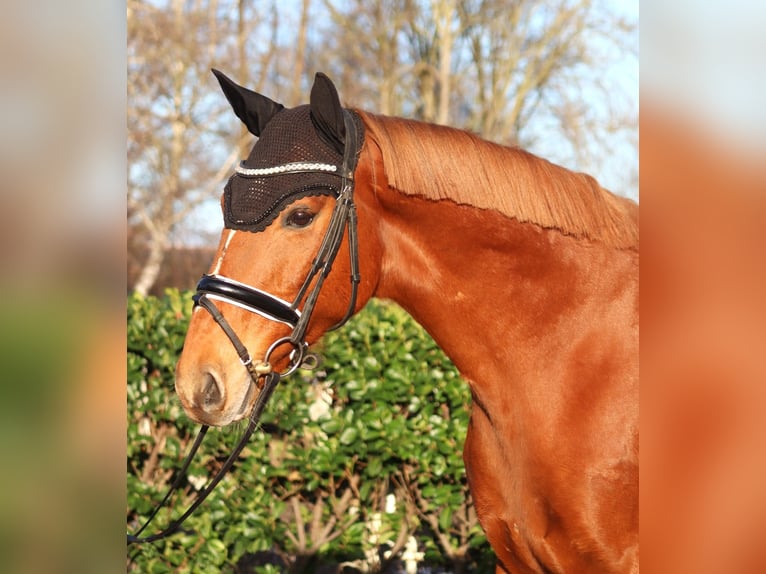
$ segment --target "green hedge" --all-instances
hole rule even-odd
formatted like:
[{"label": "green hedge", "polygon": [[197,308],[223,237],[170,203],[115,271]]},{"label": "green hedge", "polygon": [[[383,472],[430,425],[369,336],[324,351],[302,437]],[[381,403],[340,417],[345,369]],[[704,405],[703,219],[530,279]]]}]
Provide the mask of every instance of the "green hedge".
[{"label": "green hedge", "polygon": [[[330,571],[385,571],[407,560],[407,545],[416,540],[420,567],[429,566],[431,571],[468,572],[489,571],[493,558],[470,501],[462,459],[462,447],[467,428],[470,394],[455,368],[420,326],[396,305],[373,301],[341,330],[328,334],[318,348],[323,360],[318,370],[300,372],[280,382],[263,416],[262,429],[253,436],[234,469],[186,524],[188,531],[161,542],[128,548],[128,571],[153,573],[172,572],[314,572],[322,566]],[[191,309],[190,295],[169,290],[162,299],[131,296],[128,301],[128,528],[132,532],[163,495],[197,430],[187,418],[173,390],[174,367],[181,349]],[[210,430],[181,496],[175,497],[172,517],[176,517],[231,450],[243,426]],[[163,509],[149,531],[168,523],[172,515]]]}]

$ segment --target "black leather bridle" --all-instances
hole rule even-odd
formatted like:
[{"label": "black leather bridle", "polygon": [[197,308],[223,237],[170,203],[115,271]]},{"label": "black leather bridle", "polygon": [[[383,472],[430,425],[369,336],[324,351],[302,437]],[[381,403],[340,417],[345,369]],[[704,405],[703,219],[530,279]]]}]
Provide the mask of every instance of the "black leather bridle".
[{"label": "black leather bridle", "polygon": [[[347,228],[348,230],[352,288],[349,304],[345,315],[332,329],[342,326],[354,312],[360,278],[358,260],[357,219],[353,193],[354,187],[354,172],[356,167],[359,135],[351,111],[344,110],[346,137],[342,168],[337,175],[341,178],[341,186],[336,198],[336,204],[324,237],[308,273],[293,302],[289,304],[283,300],[269,293],[221,275],[204,275],[198,284],[194,303],[207,309],[232,342],[242,362],[250,371],[253,366],[252,358],[229,324],[216,309],[213,300],[228,302],[272,320],[292,327],[292,334],[274,341],[259,364],[260,369],[268,369],[271,353],[279,346],[289,343],[293,348],[290,365],[282,377],[291,373],[301,365],[308,345],[305,340],[308,325],[324,281],[330,273]],[[281,173],[313,173],[311,169],[298,169]],[[313,288],[309,289],[316,277]],[[324,174],[328,172],[315,171]]]},{"label": "black leather bridle", "polygon": [[[196,306],[204,307],[228,337],[249,374],[251,384],[260,390],[247,426],[236,446],[219,471],[206,487],[199,491],[195,499],[182,516],[159,533],[144,538],[140,535],[183,481],[186,471],[209,427],[202,426],[176,478],[164,498],[137,532],[127,536],[127,543],[152,542],[166,537],[178,531],[182,524],[207,497],[232,466],[257,426],[263,409],[279,381],[301,367],[315,366],[315,360],[306,354],[309,345],[305,339],[310,319],[325,279],[330,273],[347,228],[348,232],[352,288],[347,312],[331,330],[342,326],[354,313],[360,279],[357,231],[357,216],[354,201],[354,177],[361,141],[361,137],[352,111],[343,109],[346,135],[342,167],[338,175],[341,179],[340,191],[336,194],[336,204],[322,242],[306,277],[293,302],[289,303],[269,293],[221,275],[204,275],[199,282],[193,299]],[[262,360],[254,362],[249,352],[227,320],[216,306],[213,301],[227,302],[291,327],[291,335],[276,340],[269,346]],[[281,373],[273,370],[270,361],[274,350],[287,343],[293,347],[287,369]],[[311,169],[297,169],[281,173],[313,173]]]}]

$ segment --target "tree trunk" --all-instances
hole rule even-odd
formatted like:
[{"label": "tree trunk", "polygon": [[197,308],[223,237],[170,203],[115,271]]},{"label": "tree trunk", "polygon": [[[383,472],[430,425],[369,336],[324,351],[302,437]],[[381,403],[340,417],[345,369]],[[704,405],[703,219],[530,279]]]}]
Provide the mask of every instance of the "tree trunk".
[{"label": "tree trunk", "polygon": [[437,112],[434,121],[445,126],[449,121],[449,109],[451,72],[453,41],[453,21],[456,9],[453,1],[446,1],[434,6],[434,15],[436,27],[438,34],[438,80],[439,96]]},{"label": "tree trunk", "polygon": [[467,570],[466,566],[467,566],[466,562],[465,555],[455,556],[451,557],[451,570],[452,574],[464,574]]},{"label": "tree trunk", "polygon": [[297,32],[296,45],[290,100],[291,105],[298,105],[304,96],[301,81],[304,72],[307,38],[307,33],[310,4],[310,0],[303,0],[302,4],[299,28]]},{"label": "tree trunk", "polygon": [[[247,0],[239,0],[237,4],[237,35],[238,69],[238,81],[241,85],[248,86],[250,83],[250,77],[247,58],[247,40],[246,17],[246,8]],[[251,142],[246,136],[248,131],[243,123],[240,127],[239,150],[240,148],[239,156],[245,159],[248,155]]]},{"label": "tree trunk", "polygon": [[166,250],[166,242],[164,238],[152,237],[148,256],[134,287],[134,291],[143,296],[147,295],[154,285],[160,273]]}]

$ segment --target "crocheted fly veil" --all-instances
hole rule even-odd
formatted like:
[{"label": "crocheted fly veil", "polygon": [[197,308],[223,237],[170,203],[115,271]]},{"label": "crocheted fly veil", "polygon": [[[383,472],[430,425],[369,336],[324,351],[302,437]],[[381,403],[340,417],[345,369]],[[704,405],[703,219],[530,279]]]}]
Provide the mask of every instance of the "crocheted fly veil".
[{"label": "crocheted fly veil", "polygon": [[[337,196],[340,192],[343,155],[342,150],[313,115],[311,106],[304,105],[290,109],[281,108],[256,135],[260,136],[246,161],[241,162],[225,187],[223,211],[225,225],[229,228],[256,232],[264,230],[286,206],[303,197],[321,195]],[[359,134],[363,128],[357,114],[351,114]]]}]

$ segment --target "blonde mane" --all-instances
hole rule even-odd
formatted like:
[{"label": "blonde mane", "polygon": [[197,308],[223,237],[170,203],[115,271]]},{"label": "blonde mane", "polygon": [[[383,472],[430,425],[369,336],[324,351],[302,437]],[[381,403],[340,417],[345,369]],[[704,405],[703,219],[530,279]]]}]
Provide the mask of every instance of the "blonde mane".
[{"label": "blonde mane", "polygon": [[589,175],[573,172],[518,148],[503,146],[483,140],[477,136],[457,129],[414,121],[359,112],[365,123],[368,137],[372,137],[381,149],[386,176],[390,185],[402,193],[434,200],[450,200],[460,204],[494,210],[522,222],[529,222],[573,236],[601,242],[620,248],[638,248],[638,207],[634,202],[617,196],[604,189]]}]

